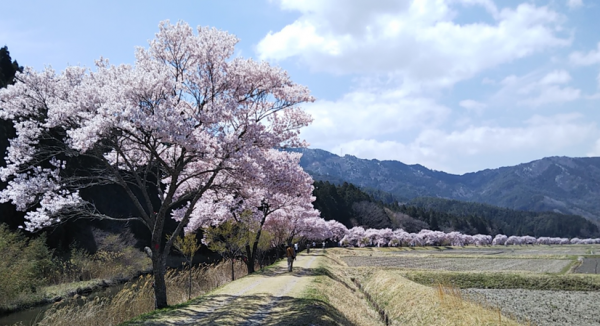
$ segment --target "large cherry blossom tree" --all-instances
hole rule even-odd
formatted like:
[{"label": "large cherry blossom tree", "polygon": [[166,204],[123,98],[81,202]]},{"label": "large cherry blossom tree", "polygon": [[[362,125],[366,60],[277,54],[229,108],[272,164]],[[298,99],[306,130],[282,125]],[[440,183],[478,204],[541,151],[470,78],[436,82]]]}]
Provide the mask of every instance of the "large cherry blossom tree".
[{"label": "large cherry blossom tree", "polygon": [[[175,238],[165,241],[165,220],[172,215],[178,222],[175,233],[179,233],[202,212],[229,212],[239,198],[228,189],[243,192],[266,191],[259,185],[272,184],[271,194],[289,195],[289,183],[298,181],[290,171],[279,171],[277,182],[263,179],[272,177],[261,167],[278,167],[271,149],[307,146],[299,137],[299,128],[309,125],[311,118],[297,105],[313,100],[307,88],[294,83],[284,71],[265,63],[233,56],[237,39],[228,33],[210,28],[198,28],[196,33],[185,23],[171,24],[166,21],[160,23],[158,32],[147,48],[137,48],[135,65],[112,65],[105,59],[98,60],[94,70],[72,65],[59,74],[50,68],[38,72],[30,68],[18,75],[16,84],[0,91],[0,118],[12,120],[18,135],[10,143],[6,156],[7,166],[0,170],[0,177],[9,184],[0,194],[0,201],[13,203],[20,210],[27,211],[25,229],[32,231],[72,218],[113,218],[96,210],[93,203],[80,196],[80,190],[87,187],[111,184],[120,187],[137,209],[137,213],[125,219],[141,221],[150,231],[156,302],[158,309],[167,305],[166,286],[164,281],[166,257]],[[254,202],[255,207],[266,209],[264,205]]]}]

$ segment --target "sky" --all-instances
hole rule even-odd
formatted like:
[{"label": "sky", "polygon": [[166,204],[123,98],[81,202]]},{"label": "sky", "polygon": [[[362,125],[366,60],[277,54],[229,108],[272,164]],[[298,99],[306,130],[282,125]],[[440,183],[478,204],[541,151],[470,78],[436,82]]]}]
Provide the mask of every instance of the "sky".
[{"label": "sky", "polygon": [[420,164],[432,169],[457,174],[520,164],[550,156],[588,157],[600,154],[600,1],[584,0],[412,0],[316,0],[130,1],[23,1],[2,3],[4,13],[0,19],[0,46],[6,45],[19,64],[41,70],[49,66],[60,72],[70,64],[91,67],[101,55],[113,64],[134,64],[135,47],[147,47],[162,20],[183,21],[192,26],[215,27],[235,35],[240,39],[234,55],[268,62],[286,70],[295,82],[308,86],[317,101],[302,105],[314,118],[313,124],[301,132],[312,148],[324,149],[338,155],[353,155],[363,159],[397,160],[407,164]]}]

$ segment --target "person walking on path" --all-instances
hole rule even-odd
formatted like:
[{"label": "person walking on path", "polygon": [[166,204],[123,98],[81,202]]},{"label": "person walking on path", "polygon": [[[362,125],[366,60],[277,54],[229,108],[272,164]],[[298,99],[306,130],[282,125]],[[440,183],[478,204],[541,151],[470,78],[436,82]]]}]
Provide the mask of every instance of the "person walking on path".
[{"label": "person walking on path", "polygon": [[310,243],[307,243],[306,246],[307,250],[307,254],[311,253],[310,252]]},{"label": "person walking on path", "polygon": [[296,254],[291,244],[288,244],[286,251],[288,266],[288,272],[292,272],[293,262],[295,260],[296,256]]}]

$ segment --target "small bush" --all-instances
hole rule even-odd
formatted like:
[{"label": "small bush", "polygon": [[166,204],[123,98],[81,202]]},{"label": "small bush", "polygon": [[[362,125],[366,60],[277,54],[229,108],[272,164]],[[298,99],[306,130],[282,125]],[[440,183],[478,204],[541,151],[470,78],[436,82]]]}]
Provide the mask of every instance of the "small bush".
[{"label": "small bush", "polygon": [[52,254],[45,244],[45,236],[40,236],[34,239],[28,240],[20,231],[12,232],[4,225],[0,225],[0,309],[8,309],[12,306],[22,301],[24,296],[35,294],[40,286],[44,285],[46,281],[45,276],[52,270]]},{"label": "small bush", "polygon": [[71,246],[70,251],[65,257],[58,257],[54,259],[54,270],[48,275],[49,283],[56,284],[84,281],[95,279],[129,278],[133,276],[139,271],[149,270],[151,263],[150,259],[140,250],[136,249],[133,245],[135,241],[129,232],[125,232],[118,234],[113,234],[97,229],[93,231],[96,242],[98,246],[96,253],[92,254],[74,244]]},{"label": "small bush", "polygon": [[0,310],[11,310],[31,305],[44,300],[46,295],[56,295],[56,293],[47,293],[47,286],[71,283],[78,283],[98,279],[130,278],[136,275],[138,271],[150,270],[151,261],[142,251],[133,247],[135,240],[129,232],[118,234],[112,234],[98,230],[94,230],[94,236],[98,246],[98,251],[92,254],[72,244],[68,253],[61,257],[53,257],[53,252],[47,247],[45,234],[29,240],[21,231],[11,231],[4,225],[0,225]]}]

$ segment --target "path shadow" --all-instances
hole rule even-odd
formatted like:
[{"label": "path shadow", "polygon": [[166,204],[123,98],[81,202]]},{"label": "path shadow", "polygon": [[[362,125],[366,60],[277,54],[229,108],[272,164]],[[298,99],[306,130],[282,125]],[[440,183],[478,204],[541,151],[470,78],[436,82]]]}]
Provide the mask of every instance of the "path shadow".
[{"label": "path shadow", "polygon": [[336,308],[325,302],[315,299],[300,299],[287,296],[278,297],[267,295],[252,295],[235,297],[230,295],[213,295],[204,297],[200,306],[191,306],[173,311],[156,318],[161,320],[147,320],[142,324],[151,326],[166,325],[292,325],[354,325],[343,316]]},{"label": "path shadow", "polygon": [[[269,277],[273,277],[285,275],[289,276],[289,275],[298,277],[307,276],[311,276],[324,275],[320,268],[316,267],[312,267],[308,268],[299,266],[294,266],[291,273],[287,271],[287,266],[279,266],[268,269],[265,269],[255,274]],[[306,259],[310,257],[302,257]]]},{"label": "path shadow", "polygon": [[303,277],[308,276],[312,276],[325,275],[322,268],[313,268],[297,267],[293,267],[292,272],[288,272],[286,267],[279,270],[272,270],[262,274],[261,275],[269,277],[286,276]]}]

